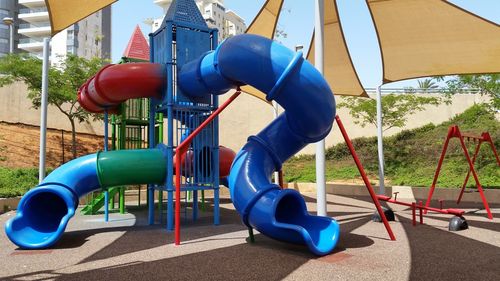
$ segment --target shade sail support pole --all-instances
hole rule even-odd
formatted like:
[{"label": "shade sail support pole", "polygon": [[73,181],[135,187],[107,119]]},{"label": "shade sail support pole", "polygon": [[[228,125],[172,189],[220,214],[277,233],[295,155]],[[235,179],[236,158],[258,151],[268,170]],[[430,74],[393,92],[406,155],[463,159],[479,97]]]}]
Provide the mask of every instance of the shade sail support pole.
[{"label": "shade sail support pole", "polygon": [[[326,216],[327,212],[326,201],[326,192],[325,169],[325,141],[324,139],[316,143],[316,177],[317,199],[317,215],[322,216]],[[322,75],[324,72],[324,55],[323,57],[324,49],[324,0],[315,0],[315,66]]]},{"label": "shade sail support pole", "polygon": [[41,183],[45,177],[46,173],[45,166],[46,168],[46,146],[47,124],[47,118],[48,96],[48,83],[50,44],[50,38],[43,38],[43,53],[42,76],[41,103],[40,107],[41,111],[40,124],[40,136],[39,159],[39,183]]},{"label": "shade sail support pole", "polygon": [[383,139],[383,124],[382,101],[382,95],[381,84],[377,88],[377,96],[376,101],[377,105],[377,131],[378,149],[379,171],[379,194],[385,195],[384,171],[384,162]]}]

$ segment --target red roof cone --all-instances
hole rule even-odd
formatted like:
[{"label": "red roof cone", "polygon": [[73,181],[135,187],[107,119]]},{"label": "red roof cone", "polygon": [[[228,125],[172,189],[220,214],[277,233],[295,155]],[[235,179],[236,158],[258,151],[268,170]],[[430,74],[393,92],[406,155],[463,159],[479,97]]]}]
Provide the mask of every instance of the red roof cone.
[{"label": "red roof cone", "polygon": [[128,58],[141,60],[148,61],[150,60],[150,49],[148,43],[143,34],[138,24],[137,25],[132,36],[131,37],[128,44],[123,56]]}]

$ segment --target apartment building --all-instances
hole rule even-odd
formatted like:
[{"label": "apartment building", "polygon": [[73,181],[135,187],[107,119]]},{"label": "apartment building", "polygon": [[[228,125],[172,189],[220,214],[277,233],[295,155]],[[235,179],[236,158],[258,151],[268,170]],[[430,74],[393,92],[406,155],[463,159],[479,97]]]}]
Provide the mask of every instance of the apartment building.
[{"label": "apartment building", "polygon": [[[244,20],[236,13],[230,10],[226,10],[223,0],[195,0],[196,4],[207,24],[211,28],[217,28],[219,31],[219,42],[225,39],[235,35],[244,33],[246,30],[246,26]],[[154,0],[154,3],[163,8],[165,15],[173,0]],[[158,19],[151,22],[153,30],[154,31],[159,28],[163,19]]]},{"label": "apartment building", "polygon": [[[50,59],[52,64],[57,64],[65,59],[67,54],[75,54],[82,57],[89,58],[96,56],[106,58],[110,58],[111,54],[111,8],[110,7],[98,12],[62,31],[56,35],[51,40],[51,55]],[[19,28],[17,31],[19,38],[18,49],[32,54],[41,58],[43,50],[43,38],[49,37],[51,32],[49,16],[45,1],[41,0],[19,0],[19,9],[18,20]]]},{"label": "apartment building", "polygon": [[[9,53],[10,49],[10,28],[13,28],[14,40],[14,51],[16,51],[16,47],[18,43],[18,39],[17,30],[19,25],[17,20],[19,11],[17,3],[17,0],[1,0],[0,3],[0,56],[3,56]],[[14,20],[12,26],[2,20],[5,18],[11,18]]]}]

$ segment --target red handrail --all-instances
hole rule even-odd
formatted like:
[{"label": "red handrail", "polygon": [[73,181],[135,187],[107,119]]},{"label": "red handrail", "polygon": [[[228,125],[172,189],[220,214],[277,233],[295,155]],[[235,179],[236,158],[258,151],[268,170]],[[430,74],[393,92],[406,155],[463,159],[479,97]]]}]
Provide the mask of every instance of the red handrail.
[{"label": "red handrail", "polygon": [[175,245],[180,245],[180,200],[181,178],[181,160],[183,155],[187,153],[191,143],[196,136],[209,124],[231,103],[241,94],[241,91],[238,89],[229,99],[216,110],[198,127],[183,141],[177,146],[175,153],[175,169],[176,173],[175,178],[176,193],[175,198]]}]

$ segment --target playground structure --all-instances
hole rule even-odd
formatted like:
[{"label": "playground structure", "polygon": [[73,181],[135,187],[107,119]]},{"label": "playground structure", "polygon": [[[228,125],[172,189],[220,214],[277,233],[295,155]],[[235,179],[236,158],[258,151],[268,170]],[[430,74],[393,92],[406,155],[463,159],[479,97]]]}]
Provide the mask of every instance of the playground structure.
[{"label": "playground structure", "polygon": [[[179,1],[172,5],[160,30],[151,36],[151,63],[138,63],[106,66],[81,88],[78,95],[80,104],[88,111],[99,113],[116,113],[120,104],[133,98],[151,98],[150,113],[149,150],[122,150],[101,152],[76,159],[56,169],[36,188],[25,194],[19,205],[17,215],[6,223],[6,232],[10,240],[22,248],[35,249],[50,247],[59,240],[78,205],[78,198],[96,189],[133,184],[149,184],[148,195],[151,199],[155,189],[166,190],[168,194],[167,229],[173,229],[173,192],[193,190],[193,215],[196,219],[197,202],[196,191],[212,189],[214,193],[214,224],[219,224],[218,200],[219,178],[219,152],[217,115],[227,104],[219,108],[217,96],[247,83],[267,94],[267,100],[276,100],[286,111],[256,136],[252,136],[235,158],[228,181],[232,200],[246,225],[278,240],[307,245],[310,251],[319,255],[330,253],[337,245],[339,232],[338,224],[333,218],[308,215],[304,199],[296,190],[284,190],[270,182],[271,173],[280,169],[282,163],[309,143],[322,139],[330,132],[335,116],[335,105],[332,92],[320,73],[298,53],[292,51],[266,38],[254,35],[240,35],[227,40],[216,49],[217,30],[209,29],[192,1]],[[167,121],[168,136],[165,144],[155,144],[154,117],[156,113],[164,113]],[[149,223],[154,223],[154,201],[149,199]],[[182,147],[193,156],[184,161],[181,153]],[[178,187],[174,189],[174,154],[177,158],[175,173]],[[176,217],[179,216],[180,200],[176,195]],[[179,232],[179,219],[175,219],[177,235]],[[191,145],[182,146],[182,141],[192,141]],[[179,7],[187,10],[177,11]]]}]

